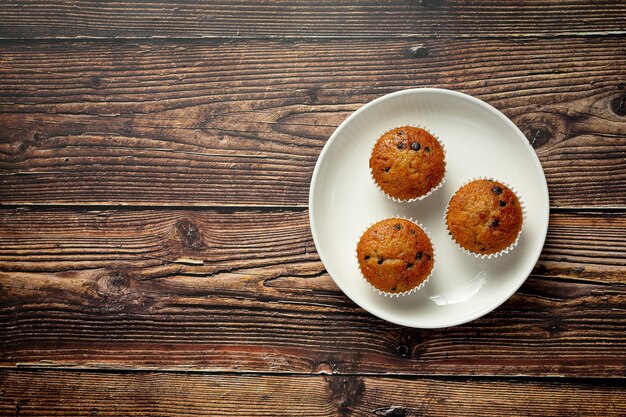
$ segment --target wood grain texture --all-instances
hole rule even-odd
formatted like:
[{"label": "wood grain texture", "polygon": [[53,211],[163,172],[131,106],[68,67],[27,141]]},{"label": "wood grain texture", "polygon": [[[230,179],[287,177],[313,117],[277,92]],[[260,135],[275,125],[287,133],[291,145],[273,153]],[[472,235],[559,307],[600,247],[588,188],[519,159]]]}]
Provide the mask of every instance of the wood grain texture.
[{"label": "wood grain texture", "polygon": [[233,416],[275,416],[279,415],[300,416],[375,416],[386,417],[478,415],[517,416],[623,416],[626,412],[625,389],[619,381],[575,382],[460,380],[379,378],[347,376],[287,376],[215,375],[151,373],[120,374],[110,373],[82,373],[53,371],[37,372],[0,371],[0,414],[5,415],[33,416],[48,415],[98,416]]},{"label": "wood grain texture", "polygon": [[103,211],[2,209],[0,228],[0,366],[155,369],[266,372],[435,374],[454,375],[519,375],[624,376],[626,369],[623,353],[626,348],[626,242],[626,214],[571,213],[553,215],[544,253],[532,276],[513,298],[488,316],[463,326],[439,330],[414,330],[386,323],[359,309],[341,293],[323,269],[312,244],[306,211],[260,212],[256,211],[120,210]]},{"label": "wood grain texture", "polygon": [[16,0],[3,3],[0,9],[0,38],[29,38],[176,37],[331,37],[454,36],[481,36],[498,37],[625,33],[626,7],[621,1],[541,0],[521,3],[513,0],[491,2],[488,8],[482,1],[440,0],[404,0],[396,1],[370,0],[348,1],[322,0],[313,1],[297,0],[276,0],[260,2],[244,2],[233,0],[207,1],[186,0],[166,1],[111,1],[107,2],[72,0]]},{"label": "wood grain texture", "polygon": [[386,93],[410,87],[433,86],[456,89],[477,96],[501,110],[522,128],[537,150],[547,176],[554,207],[626,207],[626,120],[625,116],[626,46],[621,38],[563,39],[541,40],[434,39],[419,43],[409,40],[276,41],[214,42],[203,41],[134,43],[130,42],[65,42],[5,43],[0,52],[0,202],[7,204],[47,204],[218,205],[306,206],[310,177],[319,152],[336,126],[361,105]]},{"label": "wood grain texture", "polygon": [[[477,0],[330,1],[276,0],[257,2],[188,0],[152,1],[11,0],[0,5],[0,415],[162,416],[167,415],[445,416],[458,415],[524,415],[529,416],[626,415],[626,211],[626,170],[626,2],[567,0],[498,1],[488,6]],[[546,246],[529,279],[509,301],[487,316],[466,325],[440,330],[416,330],[393,325],[367,314],[340,292],[322,266],[311,239],[306,208],[310,177],[318,154],[335,127],[360,105],[391,91],[422,86],[451,88],[477,96],[500,109],[522,129],[537,152],[548,178],[553,208]]]}]

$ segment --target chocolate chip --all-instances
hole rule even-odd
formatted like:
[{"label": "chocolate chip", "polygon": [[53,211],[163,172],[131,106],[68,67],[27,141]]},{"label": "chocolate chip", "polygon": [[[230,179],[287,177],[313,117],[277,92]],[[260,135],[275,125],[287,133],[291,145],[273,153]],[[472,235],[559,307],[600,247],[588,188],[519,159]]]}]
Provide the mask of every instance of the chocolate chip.
[{"label": "chocolate chip", "polygon": [[494,186],[492,189],[492,192],[497,195],[500,195],[502,192],[502,188],[498,186]]},{"label": "chocolate chip", "polygon": [[413,235],[415,235],[416,231],[412,229],[411,228],[410,233]]},{"label": "chocolate chip", "polygon": [[386,167],[384,170],[385,172],[389,172],[390,171],[390,167]]},{"label": "chocolate chip", "polygon": [[364,260],[369,260],[370,259],[370,255],[365,255]]},{"label": "chocolate chip", "polygon": [[502,207],[506,206],[506,202],[502,200],[499,200],[498,204]]},{"label": "chocolate chip", "polygon": [[383,263],[383,259],[382,258],[378,258],[378,265],[381,265]]},{"label": "chocolate chip", "polygon": [[395,224],[397,225],[394,225],[394,228],[397,230],[401,230],[402,228],[403,227],[399,224]]},{"label": "chocolate chip", "polygon": [[413,268],[414,264],[412,263],[408,263],[407,265],[407,269]]},{"label": "chocolate chip", "polygon": [[404,135],[405,133],[405,132],[401,130],[402,131],[398,131],[399,136],[400,135]]},{"label": "chocolate chip", "polygon": [[398,149],[403,149],[405,145],[404,144],[403,142],[399,142],[397,145]]},{"label": "chocolate chip", "polygon": [[411,144],[411,148],[416,151],[418,151],[421,147],[421,146],[418,142],[414,142]]},{"label": "chocolate chip", "polygon": [[491,227],[495,228],[498,227],[499,223],[499,220],[498,219],[494,219],[491,224]]},{"label": "chocolate chip", "polygon": [[417,260],[421,260],[423,255],[423,253],[422,252],[418,252],[416,255],[415,259]]},{"label": "chocolate chip", "polygon": [[426,256],[426,260],[429,261],[432,259],[431,255],[427,254]]},{"label": "chocolate chip", "polygon": [[430,153],[430,148],[429,147],[425,147],[425,151],[426,153]]}]

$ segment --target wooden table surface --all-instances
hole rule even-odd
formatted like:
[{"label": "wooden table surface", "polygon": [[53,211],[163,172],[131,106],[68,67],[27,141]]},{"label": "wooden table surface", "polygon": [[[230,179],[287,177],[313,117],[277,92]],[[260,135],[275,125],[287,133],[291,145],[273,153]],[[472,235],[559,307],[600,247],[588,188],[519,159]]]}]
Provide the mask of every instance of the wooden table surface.
[{"label": "wooden table surface", "polygon": [[[620,1],[558,0],[515,1],[384,0],[153,1],[10,0],[0,6],[0,416],[54,415],[121,416],[169,415],[432,416],[490,415],[557,416],[626,416],[626,2]],[[411,87],[446,87],[474,95],[501,110],[520,127],[536,150],[548,180],[551,199],[550,225],[544,250],[529,279],[509,301],[485,317],[461,326],[436,330],[417,330],[387,323],[358,308],[335,285],[316,254],[308,222],[308,189],[315,161],[330,134],[351,112],[380,95]]]}]

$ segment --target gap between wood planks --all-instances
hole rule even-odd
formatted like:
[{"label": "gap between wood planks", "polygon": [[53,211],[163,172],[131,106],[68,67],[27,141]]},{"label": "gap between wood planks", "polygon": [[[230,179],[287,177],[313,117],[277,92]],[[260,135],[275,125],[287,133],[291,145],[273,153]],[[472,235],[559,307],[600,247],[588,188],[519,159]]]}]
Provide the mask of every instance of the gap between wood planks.
[{"label": "gap between wood planks", "polygon": [[587,32],[566,32],[546,34],[538,33],[510,33],[506,35],[472,34],[452,34],[430,35],[415,34],[355,35],[224,35],[177,36],[173,35],[135,36],[80,36],[28,37],[0,37],[0,42],[11,41],[29,42],[54,41],[62,42],[67,41],[161,41],[191,41],[214,40],[220,41],[243,40],[287,40],[292,41],[341,40],[359,40],[364,39],[368,40],[421,39],[495,39],[544,39],[570,37],[619,37],[626,36],[626,31],[591,31]]},{"label": "gap between wood planks", "polygon": [[[0,201],[0,209],[15,210],[21,210],[25,211],[32,210],[41,211],[63,209],[70,209],[82,211],[105,211],[109,210],[134,211],[165,210],[180,211],[199,211],[210,210],[225,213],[244,211],[273,212],[301,212],[309,210],[309,205],[254,205],[246,204],[242,205],[230,204],[226,205],[222,204],[214,205],[209,203],[205,204],[183,204],[179,205],[146,203],[147,204],[135,203],[130,204],[120,203],[103,204],[99,203],[83,203],[79,204],[71,203],[62,204],[58,203],[50,204],[33,203],[13,204],[4,204]],[[613,213],[620,214],[626,212],[626,206],[622,207],[564,207],[550,207],[550,214],[558,214],[562,213],[571,214],[581,213],[588,214],[598,213],[599,214],[608,214]]]}]

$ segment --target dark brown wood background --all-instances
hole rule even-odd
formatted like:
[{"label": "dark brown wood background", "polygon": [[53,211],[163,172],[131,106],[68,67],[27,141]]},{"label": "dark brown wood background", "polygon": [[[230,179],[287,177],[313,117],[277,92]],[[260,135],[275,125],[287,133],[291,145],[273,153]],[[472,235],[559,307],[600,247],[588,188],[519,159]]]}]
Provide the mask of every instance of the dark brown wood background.
[{"label": "dark brown wood background", "polygon": [[[491,415],[559,416],[626,415],[626,5],[617,1],[547,0],[519,1],[385,0],[151,1],[12,0],[0,3],[0,415],[183,415],[424,416]],[[350,113],[372,99],[399,89],[425,86],[451,88],[477,96],[501,110],[521,128],[535,148],[548,178],[552,208],[544,253],[526,283],[508,302],[487,316],[466,325],[441,330],[416,330],[385,323],[357,307],[334,285],[317,256],[308,224],[307,194],[314,163],[330,134]]]}]

